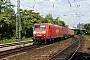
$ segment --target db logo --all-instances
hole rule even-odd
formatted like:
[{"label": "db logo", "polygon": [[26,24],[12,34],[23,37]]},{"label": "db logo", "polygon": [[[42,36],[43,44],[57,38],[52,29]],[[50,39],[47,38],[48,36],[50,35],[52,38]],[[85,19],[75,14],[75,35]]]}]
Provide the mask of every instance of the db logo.
[{"label": "db logo", "polygon": [[58,31],[60,30],[56,29],[56,33],[60,32]]}]

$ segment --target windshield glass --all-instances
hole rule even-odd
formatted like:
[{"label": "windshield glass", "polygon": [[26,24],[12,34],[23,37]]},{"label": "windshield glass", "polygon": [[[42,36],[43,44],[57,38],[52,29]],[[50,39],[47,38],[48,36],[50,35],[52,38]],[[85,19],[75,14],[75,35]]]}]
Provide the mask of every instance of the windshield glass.
[{"label": "windshield glass", "polygon": [[36,30],[45,30],[46,29],[46,25],[35,25],[34,28]]}]

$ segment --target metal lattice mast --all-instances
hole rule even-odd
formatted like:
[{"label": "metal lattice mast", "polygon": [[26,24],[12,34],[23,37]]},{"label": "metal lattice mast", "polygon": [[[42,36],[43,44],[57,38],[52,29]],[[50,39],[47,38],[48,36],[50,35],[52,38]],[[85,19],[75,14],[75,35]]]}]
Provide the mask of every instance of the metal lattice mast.
[{"label": "metal lattice mast", "polygon": [[20,0],[18,0],[17,3],[17,8],[16,21],[16,39],[17,39],[21,41],[21,24],[20,11]]},{"label": "metal lattice mast", "polygon": [[10,0],[7,0],[7,2],[10,2]]},{"label": "metal lattice mast", "polygon": [[1,1],[5,2],[3,3],[8,2],[9,4],[10,0],[0,0]]}]

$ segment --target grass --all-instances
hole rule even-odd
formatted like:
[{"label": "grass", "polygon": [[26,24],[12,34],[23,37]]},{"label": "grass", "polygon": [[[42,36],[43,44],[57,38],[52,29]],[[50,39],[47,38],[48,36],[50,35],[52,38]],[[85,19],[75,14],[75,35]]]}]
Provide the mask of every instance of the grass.
[{"label": "grass", "polygon": [[[8,43],[15,42],[19,42],[19,40],[17,40],[14,38],[10,39],[8,39],[0,40],[0,43]],[[32,38],[27,38],[23,37],[22,40],[23,41],[32,40]]]},{"label": "grass", "polygon": [[21,48],[21,46],[16,46],[16,48]]},{"label": "grass", "polygon": [[[85,37],[89,39],[90,39],[90,35],[82,35]],[[89,50],[90,42],[90,41],[87,41],[88,47]],[[90,54],[90,49],[89,52]]]},{"label": "grass", "polygon": [[23,41],[32,40],[32,37],[28,38],[23,37],[22,39]]},{"label": "grass", "polygon": [[64,44],[63,40],[62,42],[57,42],[60,44]]},{"label": "grass", "polygon": [[90,45],[90,42],[87,43]]},{"label": "grass", "polygon": [[82,36],[86,36],[85,37],[90,39],[90,35],[84,35]]},{"label": "grass", "polygon": [[86,37],[90,38],[89,34],[88,36],[87,34]]}]

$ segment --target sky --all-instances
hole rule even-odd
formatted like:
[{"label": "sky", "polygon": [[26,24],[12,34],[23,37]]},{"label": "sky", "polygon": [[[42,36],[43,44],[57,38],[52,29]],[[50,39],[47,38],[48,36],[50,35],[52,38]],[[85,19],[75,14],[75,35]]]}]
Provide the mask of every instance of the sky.
[{"label": "sky", "polygon": [[[79,22],[90,23],[90,0],[20,0],[20,8],[23,9],[31,10],[31,9],[35,11],[35,12],[39,12],[41,16],[45,17],[46,15],[50,13],[50,15],[51,13],[54,19],[57,17],[60,17],[58,18],[66,23],[66,25],[69,25],[69,27],[77,26],[77,24],[81,23]],[[15,9],[16,12],[17,6],[17,0],[11,0],[11,3],[15,5],[14,9]]]}]

